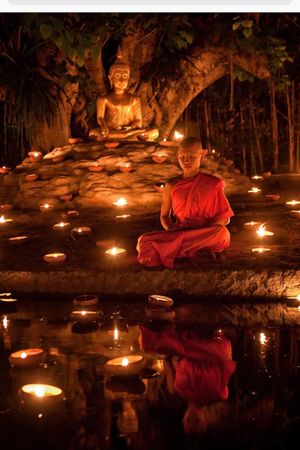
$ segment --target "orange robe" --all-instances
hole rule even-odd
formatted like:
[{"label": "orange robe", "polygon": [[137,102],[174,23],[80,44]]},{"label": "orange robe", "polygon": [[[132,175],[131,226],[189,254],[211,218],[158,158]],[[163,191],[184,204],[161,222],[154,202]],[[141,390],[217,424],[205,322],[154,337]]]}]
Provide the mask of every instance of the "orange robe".
[{"label": "orange robe", "polygon": [[228,219],[234,215],[227,199],[224,193],[224,181],[214,176],[200,172],[193,178],[182,179],[175,184],[171,191],[172,210],[176,218],[176,226],[179,230],[152,232],[143,234],[138,240],[137,248],[138,252],[138,261],[145,266],[152,267],[162,264],[168,268],[173,269],[175,258],[191,257],[201,249],[208,249],[215,253],[221,252],[230,245],[230,235],[226,227],[222,225],[207,225],[211,221],[215,221],[219,219]]}]

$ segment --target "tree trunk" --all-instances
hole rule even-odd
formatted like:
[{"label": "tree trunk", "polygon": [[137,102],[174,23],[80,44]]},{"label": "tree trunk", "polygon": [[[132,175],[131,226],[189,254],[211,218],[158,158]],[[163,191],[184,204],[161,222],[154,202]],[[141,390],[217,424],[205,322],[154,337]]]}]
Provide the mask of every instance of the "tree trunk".
[{"label": "tree trunk", "polygon": [[293,80],[292,85],[290,90],[287,86],[286,92],[287,106],[288,117],[289,139],[289,168],[290,172],[293,172],[295,167],[295,154],[294,156],[295,148],[295,144],[294,139],[295,135],[294,130],[294,119],[295,103],[294,86],[294,82]]},{"label": "tree trunk", "polygon": [[274,149],[273,152],[273,160],[274,160],[273,164],[274,172],[278,172],[279,154],[278,129],[278,120],[277,116],[276,99],[275,85],[274,82],[271,82],[270,93],[271,116],[271,120],[272,132]]},{"label": "tree trunk", "polygon": [[252,94],[252,89],[249,88],[249,111],[251,119],[253,132],[255,140],[256,150],[256,152],[255,152],[258,156],[258,158],[260,166],[260,171],[263,172],[263,157],[260,139],[255,113],[253,105]]}]

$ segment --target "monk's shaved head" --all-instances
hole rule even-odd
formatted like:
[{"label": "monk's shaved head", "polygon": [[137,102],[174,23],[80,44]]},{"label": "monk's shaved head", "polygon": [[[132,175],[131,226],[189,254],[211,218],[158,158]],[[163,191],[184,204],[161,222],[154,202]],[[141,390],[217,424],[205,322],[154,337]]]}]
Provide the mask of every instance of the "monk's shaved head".
[{"label": "monk's shaved head", "polygon": [[201,151],[202,149],[202,144],[200,139],[195,137],[188,137],[184,139],[183,139],[180,144],[178,150],[180,149],[199,148]]}]

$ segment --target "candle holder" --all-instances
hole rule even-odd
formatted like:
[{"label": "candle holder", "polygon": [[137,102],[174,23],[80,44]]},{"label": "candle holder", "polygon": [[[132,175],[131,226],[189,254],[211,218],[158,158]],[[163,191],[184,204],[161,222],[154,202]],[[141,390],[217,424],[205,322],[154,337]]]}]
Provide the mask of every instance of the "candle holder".
[{"label": "candle holder", "polygon": [[20,368],[24,368],[29,367],[36,366],[43,363],[45,361],[45,357],[46,355],[44,350],[40,348],[29,348],[12,353],[9,357],[9,361],[12,366]]},{"label": "candle holder", "polygon": [[82,294],[84,295],[79,295],[77,296],[73,299],[73,303],[77,306],[91,306],[97,304],[99,300],[99,298],[97,295],[93,294]]},{"label": "candle holder", "polygon": [[172,298],[165,296],[156,294],[152,294],[148,296],[148,301],[151,305],[160,306],[166,308],[173,306],[174,302]]},{"label": "candle holder", "polygon": [[86,236],[90,234],[91,234],[91,228],[86,226],[80,226],[82,227],[78,227],[72,228],[71,232],[72,234],[77,236],[78,237]]},{"label": "candle holder", "polygon": [[50,264],[54,264],[62,262],[66,260],[66,254],[64,253],[48,253],[50,254],[45,254],[43,257],[44,261]]},{"label": "candle holder", "polygon": [[114,257],[121,255],[124,255],[126,253],[126,249],[117,247],[113,247],[111,248],[106,250],[105,253],[107,255]]},{"label": "candle holder", "polygon": [[31,182],[35,181],[39,178],[39,174],[33,173],[31,174],[29,174],[25,175],[24,179],[26,180],[24,181]]},{"label": "candle holder", "polygon": [[104,143],[105,147],[109,149],[113,149],[118,147],[120,143],[117,141],[109,141]]},{"label": "candle holder", "polygon": [[126,173],[131,172],[133,169],[132,163],[128,161],[120,161],[116,163],[116,167],[118,167],[118,168],[121,172]]},{"label": "candle holder", "polygon": [[92,164],[87,168],[92,172],[99,172],[103,170],[104,168],[105,167],[101,164],[96,162]]},{"label": "candle holder", "polygon": [[161,141],[159,141],[159,145],[165,147],[167,147],[174,146],[174,142],[172,141],[167,140],[167,138],[165,138]]},{"label": "candle holder", "polygon": [[74,218],[79,216],[80,215],[79,211],[75,210],[68,210],[70,211],[66,211],[68,212],[66,213],[69,218]]},{"label": "candle holder", "polygon": [[2,166],[1,168],[0,166],[0,174],[4,174],[2,175],[8,174],[11,170],[11,168],[6,166]]},{"label": "candle holder", "polygon": [[58,230],[65,230],[70,227],[70,223],[66,222],[60,222],[58,223],[57,223],[53,225],[53,229]]},{"label": "candle holder", "polygon": [[101,311],[95,311],[87,310],[81,309],[83,310],[76,310],[72,311],[71,316],[72,319],[76,321],[91,322],[98,321],[101,315]]},{"label": "candle holder", "polygon": [[28,235],[18,235],[20,236],[16,236],[8,238],[8,242],[12,244],[21,244],[27,241],[28,241]]},{"label": "candle holder", "polygon": [[142,370],[145,364],[145,360],[142,355],[127,355],[125,356],[111,359],[106,362],[104,367],[107,374],[111,376],[113,375],[116,376],[127,377],[131,376],[136,375]]},{"label": "candle holder", "polygon": [[41,204],[39,208],[41,210],[39,211],[45,212],[49,212],[54,210],[54,204],[52,203],[46,203],[48,202]]},{"label": "candle holder", "polygon": [[40,161],[41,160],[43,156],[42,152],[38,151],[31,151],[27,153],[29,154],[28,155],[31,160],[31,161],[36,162]]}]

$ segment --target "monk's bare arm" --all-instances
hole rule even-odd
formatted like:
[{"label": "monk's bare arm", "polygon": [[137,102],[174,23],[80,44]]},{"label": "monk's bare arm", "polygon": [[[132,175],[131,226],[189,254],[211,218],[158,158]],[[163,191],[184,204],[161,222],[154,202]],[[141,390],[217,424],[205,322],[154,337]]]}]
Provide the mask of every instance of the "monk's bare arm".
[{"label": "monk's bare arm", "polygon": [[104,136],[106,136],[109,134],[109,130],[105,120],[106,103],[106,99],[103,97],[99,97],[97,100],[97,122],[101,130],[101,134]]},{"label": "monk's bare arm", "polygon": [[171,194],[172,184],[167,182],[164,188],[162,202],[161,206],[160,221],[163,228],[168,231],[172,229],[175,226],[170,218],[170,214],[172,205],[171,198]]}]

